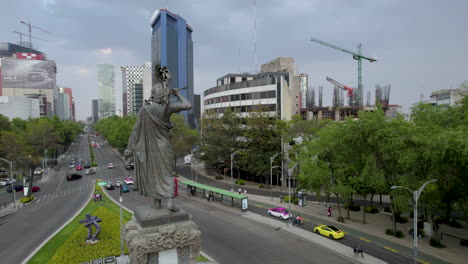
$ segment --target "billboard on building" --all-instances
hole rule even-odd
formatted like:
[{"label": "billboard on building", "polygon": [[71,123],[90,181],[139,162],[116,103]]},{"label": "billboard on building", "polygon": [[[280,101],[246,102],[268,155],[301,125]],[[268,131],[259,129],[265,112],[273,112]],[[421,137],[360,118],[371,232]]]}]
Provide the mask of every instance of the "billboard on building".
[{"label": "billboard on building", "polygon": [[54,89],[56,81],[56,66],[54,61],[32,60],[8,58],[2,58],[2,69],[1,67],[2,84],[3,88],[24,88],[47,89]]}]

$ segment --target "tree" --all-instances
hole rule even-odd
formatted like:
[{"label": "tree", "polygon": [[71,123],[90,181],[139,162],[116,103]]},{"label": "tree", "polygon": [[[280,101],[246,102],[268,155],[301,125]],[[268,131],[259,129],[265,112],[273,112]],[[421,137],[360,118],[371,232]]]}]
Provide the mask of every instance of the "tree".
[{"label": "tree", "polygon": [[175,114],[171,116],[171,123],[175,126],[170,130],[171,136],[171,141],[175,157],[180,157],[189,153],[190,153],[194,145],[198,144],[199,138],[198,131],[189,127],[185,122],[183,116],[179,114]]}]

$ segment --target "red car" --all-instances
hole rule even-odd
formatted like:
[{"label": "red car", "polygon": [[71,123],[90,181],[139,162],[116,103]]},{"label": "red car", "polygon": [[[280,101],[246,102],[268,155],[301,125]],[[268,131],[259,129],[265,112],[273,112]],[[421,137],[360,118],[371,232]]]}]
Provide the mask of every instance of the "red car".
[{"label": "red car", "polygon": [[77,170],[82,170],[83,169],[82,165],[78,165],[74,168]]},{"label": "red car", "polygon": [[32,188],[32,192],[36,192],[40,191],[40,187],[36,186],[33,186]]}]

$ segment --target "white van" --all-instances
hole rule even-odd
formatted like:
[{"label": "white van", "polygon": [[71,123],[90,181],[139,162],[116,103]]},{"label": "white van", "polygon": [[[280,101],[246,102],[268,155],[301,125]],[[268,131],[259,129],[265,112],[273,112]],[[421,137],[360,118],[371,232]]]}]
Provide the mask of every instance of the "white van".
[{"label": "white van", "polygon": [[185,156],[184,159],[184,163],[187,164],[191,164],[191,154],[189,154]]}]

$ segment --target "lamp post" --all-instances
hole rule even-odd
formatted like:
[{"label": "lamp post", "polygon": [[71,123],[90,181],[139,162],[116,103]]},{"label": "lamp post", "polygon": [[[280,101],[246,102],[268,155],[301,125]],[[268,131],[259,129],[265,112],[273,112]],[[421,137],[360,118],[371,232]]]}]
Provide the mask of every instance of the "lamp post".
[{"label": "lamp post", "polygon": [[231,191],[234,191],[233,186],[234,186],[233,177],[233,159],[235,155],[238,151],[239,151],[241,150],[236,150],[235,152],[231,154]]},{"label": "lamp post", "polygon": [[277,153],[271,157],[270,158],[270,192],[271,200],[273,200],[272,187],[272,174],[273,166],[273,162],[276,156],[277,156],[283,152],[278,152],[280,153]]},{"label": "lamp post", "polygon": [[437,179],[433,179],[425,183],[417,190],[412,190],[404,186],[392,186],[391,189],[403,188],[409,191],[413,196],[414,215],[413,220],[414,218],[413,229],[413,256],[414,260],[413,260],[415,264],[418,262],[417,259],[418,252],[417,248],[418,244],[417,245],[418,230],[417,226],[418,216],[417,212],[418,200],[423,190],[427,184],[437,181]]},{"label": "lamp post", "polygon": [[15,202],[16,198],[14,185],[13,172],[13,163],[18,160],[20,159],[24,159],[21,157],[13,161],[8,160],[1,158],[0,159],[1,160],[5,162],[9,163],[10,169],[10,173],[11,185],[13,197],[13,202],[14,208],[16,208],[16,204]]},{"label": "lamp post", "polygon": [[291,168],[288,168],[288,211],[290,215],[289,214],[288,223],[289,227],[291,227],[292,226],[291,221],[291,202],[291,192],[290,194],[291,189],[290,187],[291,183],[290,180],[295,168],[298,164],[299,163],[295,163]]},{"label": "lamp post", "polygon": [[193,170],[192,166],[193,156],[193,149],[191,150],[190,163],[191,178],[192,182],[194,180],[193,177]]}]

